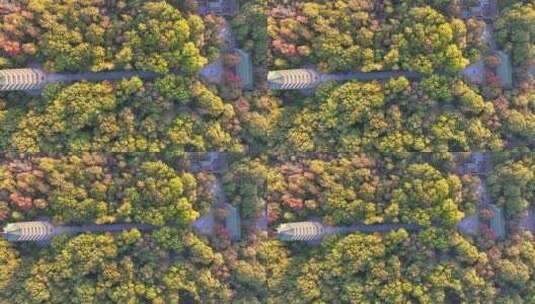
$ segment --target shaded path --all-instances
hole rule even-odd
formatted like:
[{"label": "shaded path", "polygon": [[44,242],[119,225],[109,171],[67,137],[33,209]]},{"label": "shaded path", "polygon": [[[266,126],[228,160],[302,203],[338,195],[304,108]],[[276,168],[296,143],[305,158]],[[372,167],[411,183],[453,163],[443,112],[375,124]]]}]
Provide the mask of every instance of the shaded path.
[{"label": "shaded path", "polygon": [[267,203],[266,201],[262,199],[261,202],[262,211],[260,215],[256,220],[255,222],[255,226],[257,230],[267,230],[268,228],[268,219],[267,215],[268,215]]},{"label": "shaded path", "polygon": [[59,226],[55,228],[56,233],[68,233],[72,234],[81,233],[109,232],[120,232],[133,229],[137,229],[141,231],[145,231],[154,229],[157,227],[149,224],[110,224],[108,225],[94,225],[72,226]]},{"label": "shaded path", "polygon": [[361,80],[365,81],[376,80],[388,79],[392,78],[405,77],[409,79],[418,79],[424,76],[422,74],[417,72],[409,71],[380,71],[376,72],[355,72],[335,74],[320,74],[320,82],[329,81],[356,80]]},{"label": "shaded path", "polygon": [[83,80],[92,81],[114,80],[118,80],[126,78],[137,77],[144,79],[153,79],[162,75],[154,72],[144,71],[132,70],[130,71],[119,71],[97,72],[68,73],[53,73],[47,75],[47,82],[71,82]]},{"label": "shaded path", "polygon": [[335,233],[342,233],[361,232],[365,233],[384,232],[388,232],[393,230],[404,229],[410,231],[416,231],[420,229],[420,226],[416,224],[379,224],[371,225],[361,224],[358,224],[345,227],[325,227],[326,231],[325,232],[330,234]]}]

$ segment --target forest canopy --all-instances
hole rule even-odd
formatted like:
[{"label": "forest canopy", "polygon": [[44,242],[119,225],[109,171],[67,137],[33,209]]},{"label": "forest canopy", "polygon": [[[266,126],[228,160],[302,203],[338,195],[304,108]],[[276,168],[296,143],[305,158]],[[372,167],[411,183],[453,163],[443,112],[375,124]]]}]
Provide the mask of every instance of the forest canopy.
[{"label": "forest canopy", "polygon": [[316,63],[320,70],[329,72],[358,70],[367,72],[381,70],[411,70],[425,73],[440,72],[457,72],[469,64],[465,54],[467,30],[465,24],[459,19],[449,19],[431,7],[427,6],[406,8],[401,4],[394,4],[389,1],[384,1],[385,6],[380,14],[376,11],[377,1],[350,1],[340,0],[328,2],[320,2],[308,1],[295,4],[292,10],[274,7],[268,25],[273,53],[273,64],[279,68],[307,63]]},{"label": "forest canopy", "polygon": [[55,303],[234,303],[238,304],[379,303],[530,303],[535,301],[535,155],[530,151],[535,148],[535,2],[531,0],[484,1],[474,0],[221,0],[23,0],[0,2],[0,240],[0,304]]},{"label": "forest canopy", "polygon": [[205,24],[199,16],[193,15],[187,16],[165,1],[151,2],[131,1],[127,4],[123,2],[115,8],[108,7],[105,1],[76,1],[76,6],[69,2],[31,0],[22,7],[22,13],[15,13],[4,18],[3,29],[4,41],[3,50],[16,58],[31,55],[43,61],[45,68],[51,71],[75,71],[88,69],[94,71],[125,69],[138,69],[165,73],[172,69],[176,69],[185,73],[194,74],[207,62],[207,46],[208,37],[204,36]]}]

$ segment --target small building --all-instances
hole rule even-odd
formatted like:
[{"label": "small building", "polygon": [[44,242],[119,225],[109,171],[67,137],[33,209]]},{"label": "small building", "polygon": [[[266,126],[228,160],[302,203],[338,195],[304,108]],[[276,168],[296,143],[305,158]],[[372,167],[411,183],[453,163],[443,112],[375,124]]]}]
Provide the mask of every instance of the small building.
[{"label": "small building", "polygon": [[290,70],[286,70],[268,71],[268,85],[271,90],[299,90],[312,89],[318,86],[321,82],[321,78],[319,74],[315,71],[311,69],[294,69]]},{"label": "small building", "polygon": [[0,91],[26,91],[39,89],[43,87],[46,83],[46,76],[44,72],[37,69],[33,69],[26,68],[22,69],[12,69],[0,70]]},{"label": "small building", "polygon": [[34,242],[41,241],[47,241],[53,238],[56,234],[55,227],[48,222],[40,221],[35,221],[31,222],[26,222],[12,223],[8,224],[3,228],[3,232],[4,236],[7,240],[11,242],[34,241]]},{"label": "small building", "polygon": [[230,234],[230,237],[232,241],[237,241],[241,239],[241,223],[240,216],[239,212],[237,208],[227,203],[226,202],[225,207],[225,208],[229,213],[225,218],[225,226],[228,230]]},{"label": "small building", "polygon": [[500,58],[500,63],[496,69],[496,74],[498,77],[503,88],[506,89],[512,89],[513,85],[512,72],[512,66],[511,59],[510,55],[502,51],[497,51],[496,56]]},{"label": "small building", "polygon": [[495,19],[498,15],[498,11],[497,0],[479,0],[479,5],[466,8],[461,15],[462,18],[469,18],[473,17],[488,20]]},{"label": "small building", "polygon": [[13,8],[14,10],[15,6],[16,1],[14,0],[0,0],[0,13],[4,14],[5,13],[9,13]]},{"label": "small building", "polygon": [[199,8],[198,13],[202,15],[213,14],[223,16],[232,16],[237,14],[238,10],[238,4],[237,0],[200,0],[199,3]]},{"label": "small building", "polygon": [[[229,232],[230,239],[233,241],[239,241],[241,238],[241,221],[239,212],[237,208],[225,202],[222,206],[228,213],[224,220],[224,226]],[[212,208],[206,215],[194,221],[191,225],[195,230],[198,233],[202,235],[209,236],[213,235],[215,232],[215,220],[214,211]]]},{"label": "small building", "polygon": [[503,212],[503,208],[492,204],[491,203],[490,208],[494,213],[493,217],[490,220],[490,225],[492,229],[496,234],[497,239],[500,240],[504,240],[506,236],[505,221],[505,217]]},{"label": "small building", "polygon": [[322,239],[325,233],[323,225],[317,222],[310,222],[303,222],[285,223],[278,226],[277,231],[277,235],[280,240],[287,241],[311,241],[318,240]]},{"label": "small building", "polygon": [[236,73],[240,79],[243,90],[252,90],[254,85],[253,71],[252,60],[250,55],[246,52],[240,49],[236,49],[236,53],[239,57],[240,61],[236,67]]},{"label": "small building", "polygon": [[190,171],[195,173],[202,172],[218,173],[226,171],[228,168],[226,160],[226,154],[219,152],[213,151],[211,152],[188,152],[187,156],[190,163]]}]

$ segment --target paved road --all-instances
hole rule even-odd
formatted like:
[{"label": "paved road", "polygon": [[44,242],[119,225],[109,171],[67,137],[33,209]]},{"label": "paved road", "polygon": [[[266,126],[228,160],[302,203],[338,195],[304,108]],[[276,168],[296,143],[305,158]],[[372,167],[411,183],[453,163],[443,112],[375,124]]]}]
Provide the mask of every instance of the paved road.
[{"label": "paved road", "polygon": [[336,81],[349,80],[362,80],[366,81],[375,80],[387,79],[401,77],[405,77],[411,79],[418,79],[424,76],[420,73],[411,71],[381,71],[377,72],[355,72],[335,74],[323,74],[319,77],[321,82],[332,80]]},{"label": "paved road", "polygon": [[460,231],[466,234],[471,235],[475,235],[478,233],[480,224],[479,216],[477,213],[470,216],[463,218],[457,225]]},{"label": "paved road", "polygon": [[535,76],[535,65],[530,68],[529,67],[529,71],[534,78]]},{"label": "paved road", "polygon": [[162,75],[154,72],[144,71],[128,70],[130,71],[118,71],[96,72],[69,73],[53,73],[47,75],[47,82],[71,82],[83,80],[92,81],[114,80],[118,80],[126,78],[130,78],[136,76],[142,79],[153,79]]},{"label": "paved road", "polygon": [[[472,152],[471,155],[471,162],[475,164],[475,169],[480,179],[480,181],[475,190],[479,198],[479,201],[477,205],[478,210],[492,203],[490,195],[488,191],[487,182],[486,183],[487,174],[492,171],[491,165],[488,153],[480,152]],[[478,213],[480,211],[476,211],[476,213],[470,216],[466,217],[459,222],[457,226],[463,233],[471,235],[476,235],[479,231],[479,225],[480,221]]]},{"label": "paved road", "polygon": [[259,217],[256,219],[255,224],[257,230],[267,230],[268,226],[268,219],[267,215],[268,215],[267,205],[266,201],[262,199],[261,201],[262,211]]},{"label": "paved road", "polygon": [[[224,192],[223,185],[220,178],[216,173],[215,179],[211,186],[210,191],[213,198],[212,206],[207,214],[193,222],[192,225],[196,230],[202,234],[209,235],[213,233],[215,222],[214,220],[213,207],[222,207],[227,202],[227,198]],[[222,153],[214,151],[212,152],[207,152],[208,160],[202,161],[198,164],[194,164],[195,172],[213,172],[217,170],[216,165],[221,161],[225,162]]]},{"label": "paved road", "polygon": [[83,233],[106,232],[119,232],[128,230],[133,229],[137,229],[143,231],[151,230],[157,227],[149,224],[112,224],[110,225],[95,225],[73,226],[60,226],[56,227],[56,233]]},{"label": "paved road", "polygon": [[224,20],[223,26],[219,28],[219,34],[222,39],[226,44],[229,49],[232,49],[236,47],[237,43],[233,33],[231,24],[225,19]]},{"label": "paved road", "polygon": [[403,229],[410,231],[416,231],[420,229],[420,226],[415,224],[378,224],[374,225],[356,224],[358,225],[353,225],[346,227],[326,227],[326,233],[339,233],[362,232],[369,233],[378,232],[386,232],[394,230]]}]

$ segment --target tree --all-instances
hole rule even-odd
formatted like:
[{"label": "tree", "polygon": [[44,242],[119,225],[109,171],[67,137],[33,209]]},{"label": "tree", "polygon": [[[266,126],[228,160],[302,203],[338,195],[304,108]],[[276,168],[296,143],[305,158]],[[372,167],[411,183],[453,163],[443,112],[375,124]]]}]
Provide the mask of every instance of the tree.
[{"label": "tree", "polygon": [[535,3],[519,3],[513,4],[507,7],[496,22],[496,35],[498,43],[507,50],[512,51],[513,64],[517,65],[526,64],[535,59],[535,40],[534,36],[535,12]]},{"label": "tree", "polygon": [[183,77],[176,75],[168,75],[155,81],[156,90],[167,99],[177,102],[182,103],[187,103],[191,100],[191,95],[188,88],[190,84]]},{"label": "tree", "polygon": [[21,264],[21,261],[16,251],[10,246],[8,242],[4,240],[0,240],[0,265],[2,265],[0,272],[0,294],[5,294],[3,293],[8,290],[5,289],[11,284],[18,269]]}]

